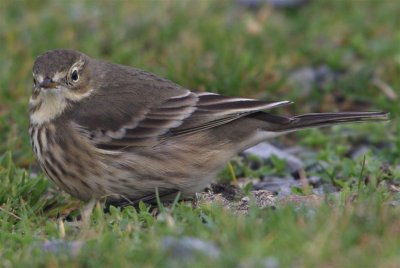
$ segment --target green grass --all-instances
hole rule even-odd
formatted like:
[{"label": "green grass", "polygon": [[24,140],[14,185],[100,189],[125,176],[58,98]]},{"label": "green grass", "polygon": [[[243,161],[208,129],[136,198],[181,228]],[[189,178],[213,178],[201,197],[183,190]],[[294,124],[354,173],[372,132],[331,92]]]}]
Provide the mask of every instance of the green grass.
[{"label": "green grass", "polygon": [[[262,267],[267,263],[278,263],[279,267],[394,267],[400,265],[398,250],[400,246],[400,211],[397,205],[400,195],[396,187],[400,176],[399,100],[392,100],[370,81],[373,76],[379,78],[400,94],[400,34],[398,17],[400,5],[397,1],[338,1],[316,0],[301,8],[293,10],[276,10],[265,4],[258,12],[245,10],[232,1],[50,1],[5,0],[0,3],[0,267],[39,266],[53,267],[108,266],[198,266],[213,265],[235,267]],[[300,144],[317,152],[315,162],[322,161],[329,166],[318,174],[342,189],[338,195],[327,196],[318,206],[280,204],[276,209],[252,208],[247,216],[237,216],[215,204],[195,208],[189,203],[178,203],[174,208],[168,207],[156,217],[145,205],[140,208],[112,209],[106,214],[98,204],[88,220],[78,221],[79,209],[83,204],[58,191],[41,173],[36,174],[27,131],[27,106],[31,85],[31,68],[36,56],[45,51],[60,47],[78,49],[92,56],[144,69],[168,78],[188,88],[271,100],[290,99],[297,103],[279,112],[284,114],[353,109],[390,111],[392,119],[389,124],[348,125],[329,129],[304,131],[278,139],[282,145]],[[200,254],[181,262],[162,247],[162,239],[168,236],[179,237],[192,236],[214,243],[221,252],[217,259]],[[322,65],[344,73],[338,81],[313,90],[306,94],[287,80],[292,71],[304,67]],[[84,245],[77,255],[66,252],[50,253],[41,250],[42,243],[53,240],[82,241]],[[349,148],[366,143],[370,148],[363,168],[363,159],[353,161],[345,157]],[[245,168],[234,162],[234,169],[239,173]],[[272,167],[268,172],[282,172],[281,168]]]}]

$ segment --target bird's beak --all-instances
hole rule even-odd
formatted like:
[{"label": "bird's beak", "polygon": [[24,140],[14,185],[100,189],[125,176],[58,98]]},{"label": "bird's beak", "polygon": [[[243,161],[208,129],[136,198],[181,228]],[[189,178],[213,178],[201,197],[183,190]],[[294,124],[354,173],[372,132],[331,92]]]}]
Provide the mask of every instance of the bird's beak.
[{"label": "bird's beak", "polygon": [[58,84],[59,83],[55,82],[50,78],[46,77],[39,85],[40,88],[49,89],[56,88]]}]

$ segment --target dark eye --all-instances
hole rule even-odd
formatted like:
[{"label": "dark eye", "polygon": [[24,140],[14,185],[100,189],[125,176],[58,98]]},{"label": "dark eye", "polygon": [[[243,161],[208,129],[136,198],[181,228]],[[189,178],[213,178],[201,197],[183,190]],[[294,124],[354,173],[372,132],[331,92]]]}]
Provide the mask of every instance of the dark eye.
[{"label": "dark eye", "polygon": [[35,86],[37,82],[35,78],[33,76],[33,83]]},{"label": "dark eye", "polygon": [[78,71],[77,70],[74,70],[71,75],[71,79],[76,82],[76,80],[77,82],[79,78]]}]

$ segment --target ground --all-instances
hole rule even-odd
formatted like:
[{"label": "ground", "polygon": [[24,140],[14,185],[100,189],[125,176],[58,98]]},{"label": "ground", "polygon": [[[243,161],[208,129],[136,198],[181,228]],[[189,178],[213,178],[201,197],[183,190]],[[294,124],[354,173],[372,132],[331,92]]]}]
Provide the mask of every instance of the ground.
[{"label": "ground", "polygon": [[[400,40],[399,22],[400,1],[251,0],[225,1],[49,1],[7,0],[0,3],[0,262],[1,267],[39,266],[54,267],[109,266],[199,266],[212,265],[232,267],[400,267],[398,251],[400,244],[399,136]],[[191,89],[269,100],[292,100],[296,103],[275,112],[283,114],[347,110],[379,110],[391,112],[390,123],[348,125],[316,130],[306,130],[271,141],[275,154],[265,158],[248,154],[235,157],[219,176],[218,183],[192,201],[161,204],[153,208],[141,203],[138,208],[104,208],[102,203],[84,204],[63,193],[47,180],[36,164],[30,146],[27,130],[27,105],[32,81],[31,68],[36,56],[47,50],[60,47],[76,49],[92,56],[150,71]]]}]

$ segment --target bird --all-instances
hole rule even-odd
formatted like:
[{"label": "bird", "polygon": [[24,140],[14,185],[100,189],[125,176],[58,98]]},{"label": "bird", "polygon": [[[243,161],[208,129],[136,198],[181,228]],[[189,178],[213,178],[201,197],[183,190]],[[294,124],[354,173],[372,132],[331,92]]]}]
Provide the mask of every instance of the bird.
[{"label": "bird", "polygon": [[271,109],[291,104],[290,100],[271,102],[247,98],[225,96],[209,92],[196,92],[149,72],[135,68],[92,58],[81,52],[69,49],[54,49],[37,56],[32,68],[33,78],[32,94],[29,100],[29,131],[32,148],[40,166],[49,179],[64,191],[83,201],[104,200],[110,204],[136,204],[141,201],[152,203],[156,197],[163,201],[173,201],[179,193],[180,199],[191,199],[196,193],[204,190],[233,156],[259,143],[297,130],[351,122],[388,121],[389,115],[385,112],[355,112],[313,113],[287,117],[270,113]]}]

